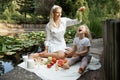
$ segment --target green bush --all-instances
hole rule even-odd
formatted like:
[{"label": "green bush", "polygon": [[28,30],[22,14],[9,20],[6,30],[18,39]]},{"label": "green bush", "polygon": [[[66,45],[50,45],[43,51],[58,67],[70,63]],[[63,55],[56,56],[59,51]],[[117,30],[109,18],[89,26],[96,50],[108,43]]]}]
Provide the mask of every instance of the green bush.
[{"label": "green bush", "polygon": [[72,43],[76,33],[76,29],[77,27],[76,26],[68,29],[67,30],[65,34],[65,40],[67,44]]},{"label": "green bush", "polygon": [[91,21],[89,28],[91,32],[92,38],[98,38],[102,37],[102,22],[98,19],[96,18],[95,20]]}]

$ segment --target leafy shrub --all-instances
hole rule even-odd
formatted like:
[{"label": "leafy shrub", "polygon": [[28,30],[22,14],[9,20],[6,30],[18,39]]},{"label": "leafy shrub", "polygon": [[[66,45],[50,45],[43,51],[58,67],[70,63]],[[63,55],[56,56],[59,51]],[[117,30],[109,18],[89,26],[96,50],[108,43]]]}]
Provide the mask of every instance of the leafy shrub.
[{"label": "leafy shrub", "polygon": [[76,33],[76,28],[70,28],[69,30],[68,28],[65,34],[65,40],[67,44],[72,43]]},{"label": "leafy shrub", "polygon": [[91,22],[89,28],[91,32],[92,38],[98,38],[102,37],[102,22],[96,18],[96,19]]}]

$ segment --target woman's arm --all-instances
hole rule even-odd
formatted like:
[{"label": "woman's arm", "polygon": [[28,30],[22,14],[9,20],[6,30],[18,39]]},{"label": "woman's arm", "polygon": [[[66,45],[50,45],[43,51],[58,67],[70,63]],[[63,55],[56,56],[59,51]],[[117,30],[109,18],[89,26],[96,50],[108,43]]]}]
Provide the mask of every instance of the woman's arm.
[{"label": "woman's arm", "polygon": [[69,27],[67,26],[72,26],[78,24],[80,24],[82,22],[82,18],[79,22],[77,19],[74,19],[66,18],[66,26]]},{"label": "woman's arm", "polygon": [[50,32],[50,29],[48,28],[49,26],[47,24],[46,29],[46,39],[44,43],[45,47],[44,51],[47,51],[48,52],[49,41],[52,39],[52,36]]}]

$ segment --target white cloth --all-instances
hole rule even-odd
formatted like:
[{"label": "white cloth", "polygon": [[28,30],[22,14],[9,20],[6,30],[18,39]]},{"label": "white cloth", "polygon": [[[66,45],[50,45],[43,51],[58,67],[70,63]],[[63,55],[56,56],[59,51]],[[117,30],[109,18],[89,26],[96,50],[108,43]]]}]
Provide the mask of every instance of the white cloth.
[{"label": "white cloth", "polygon": [[[23,62],[18,65],[18,66],[23,68],[31,72],[33,72],[38,76],[44,80],[76,80],[77,79],[82,75],[78,73],[79,68],[80,66],[80,62],[70,67],[70,69],[65,70],[61,68],[58,68],[60,69],[56,71],[55,68],[55,66],[51,66],[53,67],[51,68],[50,69],[45,66],[47,65],[39,65],[41,64],[37,65],[34,69],[27,69],[24,64],[24,62]],[[92,57],[91,60],[84,73],[88,71],[89,70],[96,70],[100,68],[101,66],[100,61],[99,63],[99,59],[97,59],[94,57]]]},{"label": "white cloth", "polygon": [[66,43],[64,37],[64,35],[66,31],[66,27],[72,25],[78,24],[79,22],[77,20],[64,17],[63,16],[60,20],[60,26],[59,27],[55,27],[53,26],[58,26],[53,22],[55,24],[51,24],[50,21],[46,26],[46,35],[47,33],[46,38],[44,45],[45,43],[45,46],[48,46],[48,52],[54,52],[59,50],[63,50],[64,51],[66,47]]}]

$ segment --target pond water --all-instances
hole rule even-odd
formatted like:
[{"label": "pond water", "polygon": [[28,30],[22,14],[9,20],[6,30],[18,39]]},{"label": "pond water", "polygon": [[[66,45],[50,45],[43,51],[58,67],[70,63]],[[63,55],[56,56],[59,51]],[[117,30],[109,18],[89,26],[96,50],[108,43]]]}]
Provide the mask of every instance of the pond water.
[{"label": "pond water", "polygon": [[[1,59],[0,60],[0,76],[14,69],[14,67],[15,67],[20,63],[23,61],[21,56],[23,55],[20,55],[16,57],[14,56],[8,56]],[[33,47],[37,49],[36,50],[34,49],[30,50],[33,52],[24,52],[24,54],[29,54],[35,52],[39,52],[43,51],[43,47],[42,49],[39,45],[38,47]]]},{"label": "pond water", "polygon": [[18,63],[19,64],[22,60],[18,59],[20,58],[16,59],[15,57],[6,57],[2,59],[0,59],[0,75],[2,75],[14,69],[15,65],[16,67]]},{"label": "pond water", "polygon": [[14,69],[13,63],[8,61],[9,62],[5,62],[1,60],[0,61],[0,75],[4,74],[12,70],[13,69]]}]

